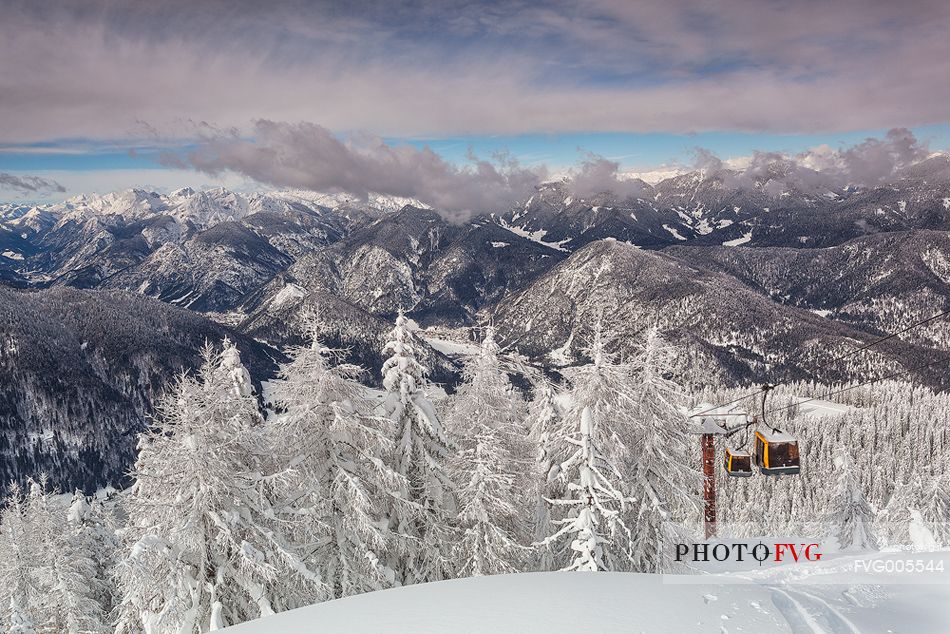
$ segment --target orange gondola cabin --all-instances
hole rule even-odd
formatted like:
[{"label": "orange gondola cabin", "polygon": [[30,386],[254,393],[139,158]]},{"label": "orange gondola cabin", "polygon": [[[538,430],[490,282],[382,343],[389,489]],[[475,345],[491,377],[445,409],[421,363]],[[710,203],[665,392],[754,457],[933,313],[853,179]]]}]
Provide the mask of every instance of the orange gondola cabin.
[{"label": "orange gondola cabin", "polygon": [[753,473],[751,456],[748,452],[740,451],[727,447],[724,453],[724,465],[727,475],[733,477],[750,477]]},{"label": "orange gondola cabin", "polygon": [[779,430],[755,431],[755,443],[754,460],[761,473],[769,476],[800,474],[800,459],[797,439]]}]

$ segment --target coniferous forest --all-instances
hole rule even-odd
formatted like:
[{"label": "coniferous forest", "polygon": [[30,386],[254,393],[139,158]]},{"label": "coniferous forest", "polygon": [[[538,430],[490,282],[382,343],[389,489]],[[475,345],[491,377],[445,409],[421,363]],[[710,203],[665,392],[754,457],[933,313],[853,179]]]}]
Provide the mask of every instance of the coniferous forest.
[{"label": "coniferous forest", "polygon": [[[588,361],[554,379],[498,345],[492,326],[481,329],[479,345],[466,356],[461,385],[449,396],[430,383],[413,322],[400,315],[382,348],[381,387],[365,386],[367,371],[321,341],[319,317],[309,316],[301,345],[289,348],[275,378],[258,391],[236,345],[230,339],[205,344],[197,371],[180,374],[160,396],[150,428],[138,436],[130,487],[87,494],[56,491],[41,472],[10,492],[0,516],[0,555],[6,564],[0,582],[3,627],[9,632],[196,632],[214,629],[320,601],[398,586],[460,577],[547,570],[664,572],[675,570],[670,543],[701,538],[697,422],[686,415],[702,403],[729,401],[736,389],[690,393],[677,381],[677,350],[653,327],[642,334],[634,354],[617,355],[610,333],[595,323],[585,353]],[[847,411],[833,418],[802,415],[796,403],[827,388],[799,383],[775,389],[773,421],[801,439],[801,477],[729,479],[719,470],[721,533],[738,537],[786,533],[818,539],[841,551],[950,546],[950,473],[945,462],[950,434],[943,421],[950,396],[895,380],[847,390],[839,399]]]}]

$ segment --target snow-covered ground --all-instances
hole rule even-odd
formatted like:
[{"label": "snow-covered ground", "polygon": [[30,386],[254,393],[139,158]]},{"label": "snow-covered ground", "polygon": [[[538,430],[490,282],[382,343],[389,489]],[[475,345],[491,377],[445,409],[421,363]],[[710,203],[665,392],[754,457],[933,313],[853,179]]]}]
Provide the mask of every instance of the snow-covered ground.
[{"label": "snow-covered ground", "polygon": [[819,418],[820,417],[839,416],[854,410],[853,406],[842,404],[820,399],[807,399],[802,397],[797,400],[801,402],[798,406],[798,412],[803,416]]},{"label": "snow-covered ground", "polygon": [[558,242],[548,242],[543,239],[548,232],[545,230],[528,231],[521,227],[512,225],[499,218],[498,225],[514,234],[555,250],[566,252],[570,250],[562,246],[571,240],[565,239]]},{"label": "snow-covered ground", "polygon": [[456,357],[474,354],[478,352],[479,346],[475,343],[443,338],[429,334],[423,331],[422,334],[424,339],[432,348],[450,357]]},{"label": "snow-covered ground", "polygon": [[725,241],[721,245],[729,247],[739,246],[747,243],[751,241],[752,237],[752,232],[751,230],[740,236],[742,237],[731,240]]},{"label": "snow-covered ground", "polygon": [[[536,573],[464,579],[400,588],[322,603],[227,629],[235,634],[338,632],[410,632],[417,634],[444,632],[671,632],[821,632],[846,633],[883,632],[944,633],[950,631],[950,551],[932,553],[895,552],[860,555],[825,556],[821,561],[706,575],[655,575],[624,573]],[[944,571],[903,574],[892,571],[898,562],[908,560],[941,563]]]}]

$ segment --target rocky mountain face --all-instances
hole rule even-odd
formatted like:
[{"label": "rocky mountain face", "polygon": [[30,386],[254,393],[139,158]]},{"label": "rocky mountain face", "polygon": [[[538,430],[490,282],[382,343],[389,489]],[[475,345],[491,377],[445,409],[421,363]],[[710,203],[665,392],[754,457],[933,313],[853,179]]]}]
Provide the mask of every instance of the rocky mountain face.
[{"label": "rocky mountain face", "polygon": [[368,223],[393,209],[394,202],[378,198],[358,204],[344,197],[327,197],[297,192],[238,194],[221,188],[199,192],[187,188],[165,195],[135,189],[101,196],[81,196],[57,204],[27,209],[0,206],[0,275],[24,286],[71,286],[81,288],[113,288],[133,291],[205,311],[233,309],[247,291],[257,287],[299,257],[339,240],[357,226]]},{"label": "rocky mountain face", "polygon": [[[923,230],[880,233],[854,239],[838,246],[821,249],[696,247],[690,246],[672,247],[663,251],[702,269],[724,273],[751,289],[782,305],[804,308],[833,320],[852,325],[868,332],[883,334],[928,317],[945,308],[950,297],[950,232]],[[950,324],[939,322],[912,334],[922,342],[944,350],[950,346]]]},{"label": "rocky mountain face", "polygon": [[[503,340],[543,364],[570,365],[582,360],[597,320],[605,324],[614,338],[614,348],[624,353],[634,353],[644,331],[655,324],[683,350],[682,375],[692,382],[708,384],[711,376],[730,384],[800,380],[841,381],[916,365],[939,354],[931,341],[914,342],[894,340],[866,355],[840,363],[833,363],[837,357],[875,337],[867,332],[804,309],[775,302],[731,276],[702,268],[663,252],[651,252],[611,239],[588,244],[522,291],[510,295],[490,313]],[[937,379],[922,372],[921,378],[932,384]]]},{"label": "rocky mountain face", "polygon": [[922,229],[950,230],[950,158],[940,155],[911,166],[880,186],[860,188],[801,183],[788,173],[769,172],[753,177],[726,170],[693,172],[671,177],[652,185],[642,181],[629,182],[633,194],[621,197],[608,193],[582,198],[572,195],[566,183],[549,183],[541,186],[535,196],[498,217],[499,223],[569,251],[600,238],[612,237],[650,249],[676,244],[809,248],[839,245],[849,240],[876,233]]},{"label": "rocky mountain face", "polygon": [[619,197],[611,193],[604,193],[585,199],[573,195],[566,183],[548,183],[541,186],[536,194],[520,205],[497,218],[498,224],[512,231],[562,251],[572,251],[592,241],[610,237],[648,248],[658,248],[678,242],[694,239],[699,234],[674,210],[659,202],[650,184],[639,182],[640,194],[636,196]]},{"label": "rocky mountain face", "polygon": [[432,211],[407,206],[400,211],[358,230],[339,242],[299,259],[244,308],[254,310],[278,296],[289,282],[305,290],[338,297],[371,314],[390,319],[402,308],[423,324],[438,323],[461,325],[472,323],[478,310],[498,300],[509,291],[522,287],[567,255],[483,220],[463,226],[452,225]]},{"label": "rocky mountain face", "polygon": [[[634,352],[645,329],[655,323],[682,349],[682,378],[695,387],[799,379],[827,382],[875,377],[937,359],[950,345],[950,324],[941,320],[841,362],[834,360],[863,343],[950,307],[950,162],[936,156],[901,172],[894,180],[868,189],[799,182],[790,173],[768,172],[752,178],[722,171],[678,175],[654,184],[630,182],[625,195],[576,196],[565,182],[541,185],[532,197],[506,210],[458,224],[412,200],[291,192],[236,193],[221,189],[163,194],[135,190],[41,206],[0,203],[0,454],[0,475],[10,479],[37,468],[49,470],[63,486],[91,486],[114,480],[125,470],[156,393],[179,369],[193,366],[204,339],[236,338],[257,379],[268,379],[283,348],[302,342],[304,319],[317,317],[327,344],[347,349],[351,359],[367,368],[366,383],[378,384],[382,345],[398,310],[407,311],[433,343],[419,340],[434,380],[452,389],[460,367],[448,354],[465,346],[438,344],[445,332],[464,344],[469,327],[494,321],[503,343],[550,370],[582,361],[593,323],[601,319],[624,354]],[[918,371],[920,381],[949,388],[944,372]]]},{"label": "rocky mountain face", "polygon": [[103,279],[98,286],[102,288],[129,290],[201,312],[230,310],[250,291],[259,287],[292,262],[292,258],[270,244],[267,239],[244,224],[234,221],[226,221],[217,224],[181,242],[166,242],[134,264]]}]

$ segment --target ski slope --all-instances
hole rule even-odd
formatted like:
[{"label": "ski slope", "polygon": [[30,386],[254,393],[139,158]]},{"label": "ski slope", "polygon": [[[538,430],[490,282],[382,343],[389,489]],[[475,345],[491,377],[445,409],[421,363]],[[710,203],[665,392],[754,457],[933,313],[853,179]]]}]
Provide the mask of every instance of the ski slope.
[{"label": "ski slope", "polygon": [[[584,632],[655,632],[838,633],[911,632],[917,634],[950,633],[950,551],[931,553],[890,552],[859,556],[826,556],[822,561],[724,573],[693,575],[655,575],[624,573],[534,573],[463,579],[401,588],[330,601],[226,629],[234,634],[345,632],[349,633],[410,632],[414,634],[480,632],[500,633],[562,632],[576,634]],[[908,559],[943,562],[944,572],[904,574],[864,571],[863,561],[895,562]]]}]

